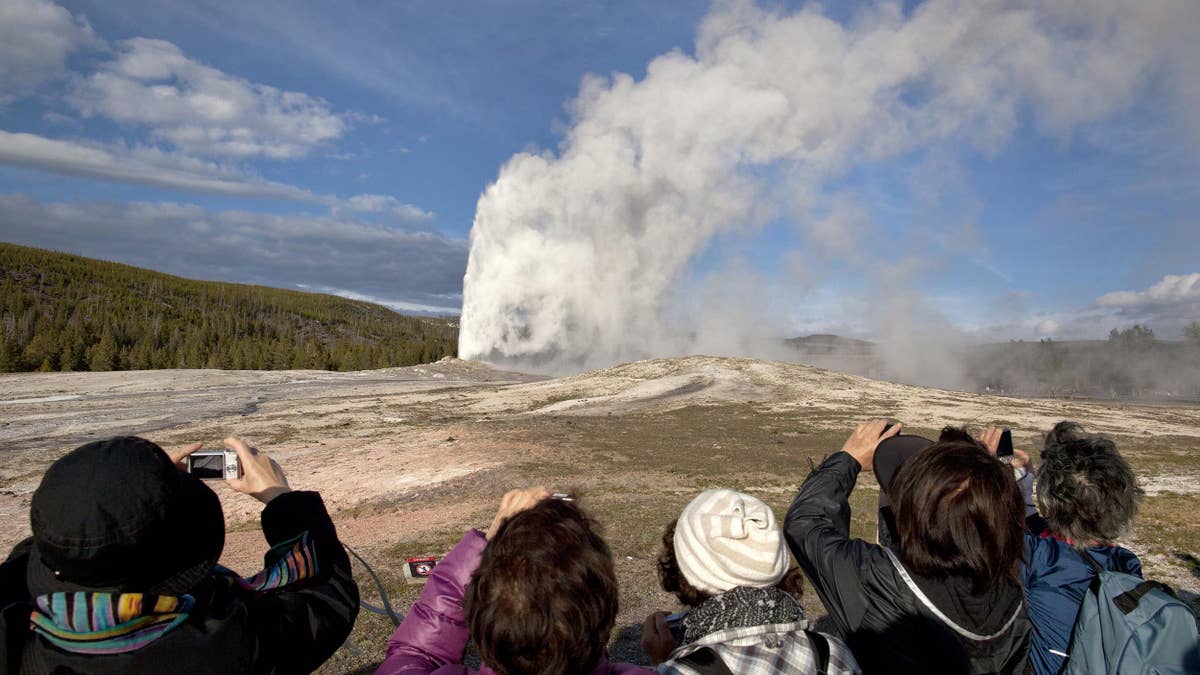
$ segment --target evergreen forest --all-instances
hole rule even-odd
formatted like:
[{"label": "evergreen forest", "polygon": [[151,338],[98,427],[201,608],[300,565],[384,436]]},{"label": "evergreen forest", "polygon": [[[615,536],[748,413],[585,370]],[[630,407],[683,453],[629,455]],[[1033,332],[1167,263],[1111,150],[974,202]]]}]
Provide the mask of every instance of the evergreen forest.
[{"label": "evergreen forest", "polygon": [[249,285],[185,279],[146,269],[0,242],[0,372],[43,371],[98,371],[175,368],[356,370],[409,365],[434,361],[457,352],[457,319],[401,315],[379,305],[327,295]]}]

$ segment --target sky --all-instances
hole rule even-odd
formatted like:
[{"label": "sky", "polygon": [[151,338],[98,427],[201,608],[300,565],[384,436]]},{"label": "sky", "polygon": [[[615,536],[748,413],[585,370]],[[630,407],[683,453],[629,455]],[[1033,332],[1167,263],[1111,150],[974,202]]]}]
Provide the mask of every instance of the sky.
[{"label": "sky", "polygon": [[[579,95],[586,80],[615,91],[624,73],[636,84],[647,79],[647,64],[664,55],[697,56],[700,27],[724,4],[682,0],[666,3],[560,0],[360,2],[157,0],[105,1],[0,0],[0,239],[138,265],[182,276],[304,289],[376,301],[401,311],[459,313],[471,231],[480,198],[518,152],[555,157],[595,114]],[[766,176],[764,199],[780,205],[815,190],[814,209],[777,208],[769,216],[698,241],[668,300],[686,309],[678,286],[727,302],[729,289],[750,298],[788,334],[832,332],[859,337],[878,337],[879,283],[868,283],[872,268],[888,268],[887,284],[921,300],[918,310],[982,340],[1103,337],[1110,329],[1142,321],[1170,339],[1200,313],[1200,51],[1168,36],[1145,50],[1162,52],[1118,87],[1013,105],[998,134],[990,123],[966,143],[956,136],[846,163],[814,183],[786,155],[752,168]],[[881,3],[772,3],[762,5],[773,13],[818,12],[845,26],[859,26]],[[1200,32],[1195,4],[1150,1],[1185,35]],[[903,21],[922,12],[922,2],[890,6]]]}]

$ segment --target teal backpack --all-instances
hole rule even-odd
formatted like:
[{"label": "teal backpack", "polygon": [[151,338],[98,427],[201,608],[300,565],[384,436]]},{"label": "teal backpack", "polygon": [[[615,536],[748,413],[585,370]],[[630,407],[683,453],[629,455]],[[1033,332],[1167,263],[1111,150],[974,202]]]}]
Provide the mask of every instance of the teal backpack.
[{"label": "teal backpack", "polygon": [[1105,570],[1085,552],[1080,556],[1097,572],[1084,599],[1074,627],[1065,673],[1155,674],[1200,673],[1200,639],[1195,615],[1166,585],[1153,581],[1146,581],[1132,575]]}]

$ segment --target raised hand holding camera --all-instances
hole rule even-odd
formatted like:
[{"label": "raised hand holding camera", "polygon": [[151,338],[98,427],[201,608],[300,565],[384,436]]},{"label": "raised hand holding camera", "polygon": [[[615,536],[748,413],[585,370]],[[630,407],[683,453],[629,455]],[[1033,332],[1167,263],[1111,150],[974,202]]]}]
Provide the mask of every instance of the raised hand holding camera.
[{"label": "raised hand holding camera", "polygon": [[860,424],[843,445],[842,451],[848,453],[858,461],[861,467],[867,468],[872,466],[875,451],[881,441],[899,434],[903,425],[898,423],[893,424],[884,419],[876,419]]},{"label": "raised hand holding camera", "polygon": [[284,473],[277,462],[234,436],[224,439],[225,446],[234,450],[241,465],[243,475],[239,478],[226,478],[228,484],[237,491],[254,497],[265,504],[280,495],[291,491]]},{"label": "raised hand holding camera", "polygon": [[979,436],[979,441],[987,448],[989,453],[1000,458],[1009,457],[1005,461],[1011,465],[1014,470],[1026,469],[1031,471],[1029,454],[1022,450],[1012,447],[1011,430],[994,426],[990,426],[985,428]]},{"label": "raised hand holding camera", "polygon": [[511,490],[505,494],[501,501],[501,505],[485,535],[486,539],[490,541],[504,522],[516,514],[533,507],[543,500],[550,498],[555,494],[543,486],[531,488]]}]

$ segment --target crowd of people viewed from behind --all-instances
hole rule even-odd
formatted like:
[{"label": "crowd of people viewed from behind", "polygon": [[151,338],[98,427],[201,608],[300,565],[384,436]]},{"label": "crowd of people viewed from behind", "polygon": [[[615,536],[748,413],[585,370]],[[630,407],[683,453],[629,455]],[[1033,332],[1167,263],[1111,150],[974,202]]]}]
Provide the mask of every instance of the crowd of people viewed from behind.
[{"label": "crowd of people viewed from behind", "polygon": [[[1137,479],[1111,440],[1064,421],[1046,433],[1038,459],[1019,449],[1000,457],[1002,430],[989,427],[976,435],[948,426],[936,440],[902,433],[902,426],[878,419],[858,425],[840,451],[830,455],[806,477],[781,523],[767,503],[729,488],[700,492],[665,528],[657,558],[658,582],[686,608],[684,613],[652,613],[643,624],[642,645],[652,667],[611,662],[606,652],[619,611],[615,563],[598,525],[571,496],[539,488],[508,491],[487,531],[470,530],[439,564],[387,644],[381,675],[436,673],[554,674],[659,673],[684,675],[742,673],[1049,673],[1123,670],[1126,663],[1088,661],[1084,670],[1079,624],[1101,606],[1107,573],[1142,576],[1139,558],[1116,543],[1129,532],[1142,494]],[[226,537],[221,503],[210,487],[181,469],[197,445],[167,452],[147,440],[127,436],[83,445],[51,465],[31,501],[32,537],[18,545],[0,567],[0,673],[304,673],[318,669],[350,635],[360,604],[349,561],[319,494],[291,490],[279,464],[235,437],[225,440],[240,460],[242,475],[229,486],[262,502],[262,530],[270,546],[261,572],[246,579],[218,564]],[[1153,672],[1200,672],[1194,617],[1162,612],[1144,619],[1139,645]],[[851,498],[859,473],[872,470],[879,482],[876,542],[851,537]],[[829,616],[827,629],[816,631],[800,602],[805,576]],[[1114,600],[1129,617],[1160,585],[1141,583]],[[463,663],[470,643],[482,664],[474,671]]]}]

